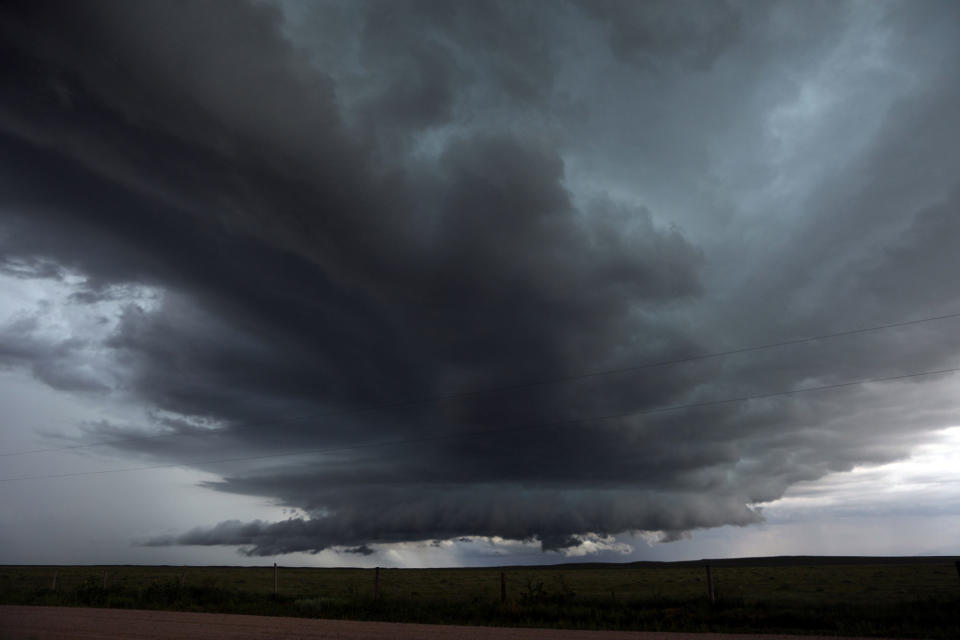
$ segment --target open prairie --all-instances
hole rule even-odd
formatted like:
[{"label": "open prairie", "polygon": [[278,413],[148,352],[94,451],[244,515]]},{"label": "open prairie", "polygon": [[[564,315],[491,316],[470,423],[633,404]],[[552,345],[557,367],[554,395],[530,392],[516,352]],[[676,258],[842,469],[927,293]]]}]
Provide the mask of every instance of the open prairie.
[{"label": "open prairie", "polygon": [[275,578],[274,567],[76,566],[0,566],[0,599],[1,603],[159,609],[451,624],[471,624],[568,628],[752,632],[787,632],[914,637],[960,637],[960,584],[954,558],[837,558],[793,557],[710,561],[715,601],[709,601],[705,563],[576,564],[530,567],[431,569],[339,569],[279,567]]}]

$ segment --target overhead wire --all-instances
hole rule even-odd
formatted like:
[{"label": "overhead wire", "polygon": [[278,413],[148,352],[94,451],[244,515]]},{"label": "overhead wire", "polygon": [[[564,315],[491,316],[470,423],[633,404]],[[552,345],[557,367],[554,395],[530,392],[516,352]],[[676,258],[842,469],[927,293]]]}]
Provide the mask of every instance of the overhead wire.
[{"label": "overhead wire", "polygon": [[[700,354],[578,374],[512,384],[397,401],[393,401],[334,411],[307,414],[276,420],[242,423],[247,427],[266,427],[393,409],[405,408],[420,405],[557,384],[598,377],[629,373],[652,368],[681,364],[819,341],[950,319],[960,318],[959,312],[842,331]],[[0,452],[0,457],[67,451],[184,436],[199,437],[222,434],[223,430],[209,429],[195,432],[163,433],[64,446],[8,452]]]},{"label": "overhead wire", "polygon": [[309,454],[313,455],[374,448],[433,442],[503,433],[552,429],[584,423],[659,413],[699,408],[806,393],[847,388],[866,384],[888,382],[926,376],[960,372],[960,367],[875,378],[871,378],[832,384],[722,399],[649,408],[609,414],[490,429],[481,429],[451,434],[445,434],[326,448],[303,449],[292,451],[177,463],[53,474],[0,478],[0,482],[7,482],[87,476],[126,472],[176,468],[187,466],[209,465],[233,462],[260,460]]}]

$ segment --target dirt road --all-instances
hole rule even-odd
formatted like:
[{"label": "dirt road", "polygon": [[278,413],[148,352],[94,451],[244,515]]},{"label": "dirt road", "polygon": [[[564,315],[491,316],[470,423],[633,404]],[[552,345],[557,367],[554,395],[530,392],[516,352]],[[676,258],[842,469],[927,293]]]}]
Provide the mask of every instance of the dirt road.
[{"label": "dirt road", "polygon": [[669,640],[817,640],[810,636],[719,634],[688,634],[645,632],[556,630],[407,624],[200,613],[58,607],[0,606],[0,640],[113,640],[117,639],[174,640],[262,640],[271,639],[334,640]]}]

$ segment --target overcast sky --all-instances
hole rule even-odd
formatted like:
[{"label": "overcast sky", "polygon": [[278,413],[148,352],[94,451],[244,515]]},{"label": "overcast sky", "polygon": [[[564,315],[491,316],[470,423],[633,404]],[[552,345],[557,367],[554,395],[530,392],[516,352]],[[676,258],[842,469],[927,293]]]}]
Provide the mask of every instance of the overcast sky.
[{"label": "overcast sky", "polygon": [[953,2],[546,1],[230,2],[22,1],[0,9],[0,563],[288,564],[437,566],[795,554],[960,554],[960,329],[960,4]]}]

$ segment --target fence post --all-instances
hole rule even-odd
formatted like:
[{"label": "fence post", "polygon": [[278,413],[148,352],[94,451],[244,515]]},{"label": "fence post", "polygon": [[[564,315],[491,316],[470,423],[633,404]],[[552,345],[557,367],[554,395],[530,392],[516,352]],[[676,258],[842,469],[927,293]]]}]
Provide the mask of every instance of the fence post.
[{"label": "fence post", "polygon": [[506,589],[505,576],[504,572],[500,572],[500,589],[501,603],[505,603],[506,599]]},{"label": "fence post", "polygon": [[958,577],[960,577],[960,560],[954,562],[958,573]]},{"label": "fence post", "polygon": [[379,599],[379,588],[380,568],[376,566],[375,570],[374,581],[374,599],[377,600]]},{"label": "fence post", "polygon": [[184,566],[181,572],[180,580],[180,584],[181,588],[183,588],[185,584],[185,569],[186,567]]},{"label": "fence post", "polygon": [[715,594],[710,564],[706,563],[707,588],[708,592],[708,596],[712,605],[715,603]]},{"label": "fence post", "polygon": [[276,561],[274,564],[274,594],[278,594],[278,569]]},{"label": "fence post", "polygon": [[56,592],[57,572],[56,570],[53,575],[52,584],[52,590]]},{"label": "fence post", "polygon": [[103,589],[107,589],[107,578],[108,574],[107,570],[104,570],[103,579]]}]

